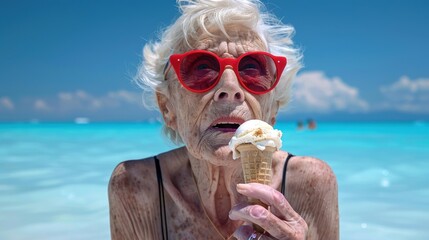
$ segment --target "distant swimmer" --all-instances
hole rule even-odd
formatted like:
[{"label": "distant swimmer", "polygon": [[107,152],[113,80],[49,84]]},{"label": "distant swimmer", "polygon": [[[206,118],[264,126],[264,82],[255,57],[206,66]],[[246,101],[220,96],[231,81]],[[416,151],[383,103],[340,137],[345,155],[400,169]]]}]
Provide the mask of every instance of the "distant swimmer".
[{"label": "distant swimmer", "polygon": [[316,129],[316,122],[312,119],[308,119],[307,124],[308,129]]},{"label": "distant swimmer", "polygon": [[303,121],[298,121],[297,124],[297,128],[298,130],[302,130],[304,128],[304,124]]}]

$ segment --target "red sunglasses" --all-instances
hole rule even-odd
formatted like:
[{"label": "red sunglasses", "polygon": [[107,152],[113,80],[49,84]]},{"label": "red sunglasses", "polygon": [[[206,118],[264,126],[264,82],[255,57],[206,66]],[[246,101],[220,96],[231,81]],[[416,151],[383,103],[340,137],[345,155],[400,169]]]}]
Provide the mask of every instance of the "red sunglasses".
[{"label": "red sunglasses", "polygon": [[260,51],[244,53],[237,58],[222,58],[211,52],[203,50],[193,50],[182,54],[174,54],[170,56],[170,62],[171,64],[165,72],[166,76],[172,65],[180,83],[188,90],[192,92],[199,93],[207,92],[217,85],[226,67],[229,66],[233,69],[242,87],[254,94],[264,94],[270,91],[276,86],[285,67],[287,62],[287,58],[280,56],[275,56],[269,53]]}]

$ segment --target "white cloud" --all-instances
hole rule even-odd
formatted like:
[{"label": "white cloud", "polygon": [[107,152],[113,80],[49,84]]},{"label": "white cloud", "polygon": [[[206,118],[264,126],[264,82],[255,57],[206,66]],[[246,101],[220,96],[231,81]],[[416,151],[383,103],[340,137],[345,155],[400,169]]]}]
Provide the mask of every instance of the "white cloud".
[{"label": "white cloud", "polygon": [[314,112],[327,112],[336,111],[357,112],[366,111],[369,107],[367,102],[359,97],[359,92],[357,88],[350,86],[345,83],[338,77],[328,78],[322,71],[313,71],[309,72],[303,72],[296,77],[293,90],[293,96],[290,108],[292,111],[307,112],[309,111]]},{"label": "white cloud", "polygon": [[34,108],[37,110],[42,111],[49,111],[50,109],[50,108],[47,103],[43,100],[42,99],[39,99],[35,100],[34,104]]},{"label": "white cloud", "polygon": [[142,98],[140,93],[137,93],[123,90],[119,90],[117,91],[108,93],[107,96],[109,99],[113,99],[117,101],[124,102],[132,104],[142,104]]},{"label": "white cloud", "polygon": [[[71,120],[80,117],[86,117],[95,121],[100,120],[128,120],[126,119],[146,120],[158,115],[157,111],[152,111],[145,109],[142,98],[142,93],[137,90],[133,91],[121,90],[106,92],[97,94],[83,90],[77,90],[75,91],[69,91],[59,92],[56,94],[48,96],[24,97],[15,102],[6,96],[0,96],[0,120],[9,119],[20,119],[63,120]],[[13,109],[15,115],[9,114],[1,114]]]},{"label": "white cloud", "polygon": [[399,93],[397,92],[406,93],[415,93],[424,92],[428,93],[429,91],[429,79],[424,79],[422,78],[414,80],[408,79],[410,78],[406,76],[402,76],[398,81],[388,86],[381,87],[381,91],[388,94],[391,93]]},{"label": "white cloud", "polygon": [[0,97],[0,109],[5,109],[12,110],[16,107],[15,106],[11,99],[7,97]]},{"label": "white cloud", "polygon": [[397,110],[402,112],[417,113],[429,113],[429,78],[421,78],[413,80],[406,76],[403,76],[397,81],[388,86],[383,86],[379,89],[384,96],[386,101],[381,105],[386,109],[390,109]]},{"label": "white cloud", "polygon": [[65,110],[70,109],[78,109],[93,110],[111,108],[120,107],[126,105],[142,105],[141,94],[136,92],[132,92],[124,90],[113,91],[101,96],[94,96],[82,90],[78,90],[74,92],[62,92],[58,94],[58,98],[60,107]]},{"label": "white cloud", "polygon": [[82,90],[78,90],[74,92],[62,92],[58,93],[58,97],[59,103],[62,109],[66,110],[67,109],[81,109],[96,108],[100,107],[100,103],[97,99],[86,92]]}]

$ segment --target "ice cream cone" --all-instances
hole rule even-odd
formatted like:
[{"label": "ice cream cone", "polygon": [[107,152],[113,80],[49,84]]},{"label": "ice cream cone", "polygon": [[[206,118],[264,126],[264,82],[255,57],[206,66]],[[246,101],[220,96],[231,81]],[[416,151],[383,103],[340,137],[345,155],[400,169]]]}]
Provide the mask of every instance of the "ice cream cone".
[{"label": "ice cream cone", "polygon": [[[259,183],[267,185],[271,184],[272,173],[271,169],[272,161],[272,155],[276,148],[272,147],[267,147],[262,151],[252,144],[240,144],[236,148],[240,153],[243,171],[245,183]],[[249,204],[257,204],[267,208],[268,206],[259,200],[257,199],[249,198]],[[253,228],[258,232],[263,233],[264,229],[257,225],[253,223]]]},{"label": "ice cream cone", "polygon": [[[245,183],[259,183],[267,185],[271,185],[272,173],[272,157],[273,153],[281,148],[282,144],[281,135],[282,137],[282,132],[273,128],[270,124],[260,120],[254,119],[242,123],[230,140],[229,145],[232,151],[232,155],[233,159],[241,158],[243,172]],[[262,206],[268,208],[266,204],[257,199],[247,199],[251,205],[257,204]],[[253,228],[258,232],[262,233],[265,231],[259,226],[253,223]]]},{"label": "ice cream cone", "polygon": [[272,170],[271,172],[272,159],[272,155],[277,149],[273,147],[267,147],[262,151],[252,144],[247,143],[238,145],[236,149],[240,152],[240,156],[242,164],[243,171],[245,183],[259,183],[267,185],[271,184]]}]

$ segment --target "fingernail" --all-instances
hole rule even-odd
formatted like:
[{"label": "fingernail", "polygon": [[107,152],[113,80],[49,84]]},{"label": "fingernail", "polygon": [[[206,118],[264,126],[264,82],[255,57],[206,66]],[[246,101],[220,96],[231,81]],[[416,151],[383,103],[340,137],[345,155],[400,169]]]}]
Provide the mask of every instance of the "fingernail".
[{"label": "fingernail", "polygon": [[268,215],[268,211],[264,208],[261,206],[255,206],[251,208],[249,212],[252,217],[259,218],[266,218]]},{"label": "fingernail", "polygon": [[242,192],[246,190],[247,188],[246,184],[244,184],[238,183],[236,188],[238,192]]},{"label": "fingernail", "polygon": [[235,217],[236,213],[235,215],[234,211],[230,211],[229,214],[229,218],[232,220],[237,220]]}]

